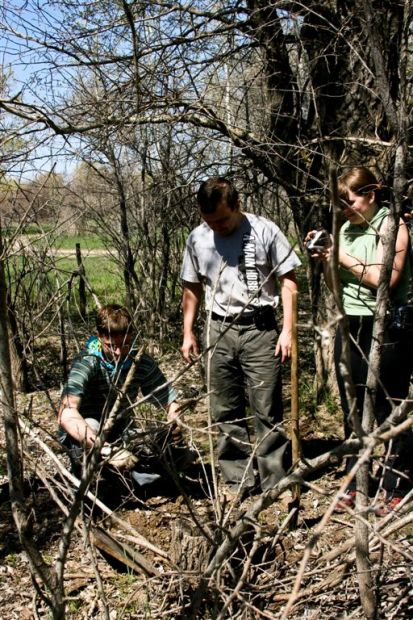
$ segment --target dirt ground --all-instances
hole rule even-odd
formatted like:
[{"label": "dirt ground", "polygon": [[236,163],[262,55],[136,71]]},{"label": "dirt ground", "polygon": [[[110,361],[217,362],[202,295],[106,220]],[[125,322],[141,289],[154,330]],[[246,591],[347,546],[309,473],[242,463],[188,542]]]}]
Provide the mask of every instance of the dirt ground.
[{"label": "dirt ground", "polygon": [[[312,476],[302,489],[297,527],[288,526],[292,497],[289,489],[262,510],[254,511],[254,504],[261,499],[260,493],[241,502],[224,496],[220,481],[218,497],[213,494],[211,477],[204,475],[203,465],[209,467],[208,444],[206,432],[207,412],[199,371],[193,370],[178,381],[181,397],[196,399],[186,416],[185,440],[198,451],[198,463],[181,482],[181,489],[169,487],[130,499],[114,512],[125,523],[121,525],[97,509],[90,520],[88,507],[73,533],[65,569],[65,590],[68,618],[151,619],[169,618],[282,618],[301,565],[303,573],[299,594],[288,618],[315,618],[323,620],[342,618],[363,618],[354,559],[354,513],[325,515],[344,478],[341,462]],[[380,530],[383,522],[370,511],[367,516],[372,543],[373,586],[379,602],[379,618],[413,618],[413,593],[410,573],[413,529],[408,509],[404,515],[394,515],[388,521],[393,530]],[[1,439],[0,478],[0,619],[50,618],[48,608],[33,586],[28,560],[19,542],[11,512],[6,474],[4,435]],[[23,437],[27,507],[30,513],[31,535],[46,562],[52,566],[58,555],[64,516],[45,483],[49,483],[62,502],[70,503],[70,484],[57,474],[56,464],[32,437]],[[311,459],[339,444],[342,422],[325,407],[314,412],[301,411],[304,458]],[[68,461],[55,442],[56,424],[52,404],[58,403],[59,389],[19,397],[17,408],[23,419],[30,419],[32,427],[38,427],[41,439],[58,454],[59,461],[67,467]],[[125,548],[123,561],[117,561],[92,543],[101,530],[110,534]],[[218,558],[217,552],[225,542],[233,540],[239,526],[248,521],[249,525],[228,552]],[[173,356],[163,361],[169,372],[178,371],[182,363]],[[221,567],[208,581],[202,578],[217,556]],[[138,568],[141,556],[150,565],[151,575]],[[140,537],[153,546],[149,550]],[[285,397],[288,406],[288,388],[286,384]]]}]

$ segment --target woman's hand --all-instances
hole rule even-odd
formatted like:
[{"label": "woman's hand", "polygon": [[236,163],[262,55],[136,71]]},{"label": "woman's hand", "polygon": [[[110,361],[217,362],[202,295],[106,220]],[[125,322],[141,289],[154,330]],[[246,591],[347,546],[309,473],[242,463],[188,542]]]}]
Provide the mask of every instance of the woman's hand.
[{"label": "woman's hand", "polygon": [[309,254],[312,259],[323,262],[327,262],[331,259],[333,246],[332,237],[328,233],[322,234],[320,239],[320,243],[315,243],[313,247],[308,248],[309,243],[315,238],[317,234],[325,232],[326,231],[312,230],[307,233],[304,242]]}]

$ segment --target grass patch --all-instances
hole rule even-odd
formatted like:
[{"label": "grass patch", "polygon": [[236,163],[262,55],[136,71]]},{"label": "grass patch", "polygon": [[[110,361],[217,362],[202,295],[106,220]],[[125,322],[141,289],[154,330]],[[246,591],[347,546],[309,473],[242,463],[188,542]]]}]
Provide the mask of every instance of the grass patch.
[{"label": "grass patch", "polygon": [[96,249],[104,249],[105,247],[103,240],[97,235],[88,235],[84,236],[74,235],[68,236],[63,236],[56,239],[55,244],[56,249],[75,250],[76,244],[79,243],[81,250],[89,251]]},{"label": "grass patch", "polygon": [[[79,297],[78,291],[80,280],[78,276],[71,277],[73,273],[77,271],[76,257],[74,255],[58,257],[50,256],[41,264],[30,256],[14,256],[8,263],[6,273],[9,288],[13,299],[17,295],[20,300],[16,303],[29,304],[32,313],[38,309],[47,307],[56,294],[61,298],[70,293],[70,307],[76,317]],[[110,255],[96,256],[84,257],[83,263],[87,282],[102,304],[111,303],[125,303],[125,290],[121,267]],[[86,288],[86,295],[88,307],[93,308],[94,302],[89,291]],[[71,281],[71,289],[68,288]]]},{"label": "grass patch", "polygon": [[6,226],[4,232],[5,236],[12,235],[19,229],[19,234],[26,235],[40,235],[52,232],[55,228],[55,224],[44,224],[40,225],[35,223],[29,223],[22,226],[19,224],[10,224]]},{"label": "grass patch", "polygon": [[[112,257],[108,256],[99,256],[97,257],[85,257],[83,263],[85,270],[85,277],[102,304],[113,303],[124,303],[125,299],[125,291],[123,279],[120,271],[120,267]],[[58,258],[57,264],[60,274],[69,278],[71,273],[77,269],[76,258],[66,257]],[[76,301],[78,298],[78,286],[79,280],[77,277],[73,282],[73,291]],[[88,300],[91,294],[87,293]]]}]

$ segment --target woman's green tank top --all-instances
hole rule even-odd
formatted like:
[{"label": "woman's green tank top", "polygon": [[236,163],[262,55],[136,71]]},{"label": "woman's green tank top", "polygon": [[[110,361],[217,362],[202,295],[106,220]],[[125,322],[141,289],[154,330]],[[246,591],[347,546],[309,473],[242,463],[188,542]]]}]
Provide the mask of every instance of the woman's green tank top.
[{"label": "woman's green tank top", "polygon": [[[374,264],[378,246],[380,228],[384,219],[389,213],[389,208],[381,207],[370,221],[368,227],[347,222],[341,227],[339,238],[340,247],[350,255],[368,265]],[[342,285],[343,304],[347,315],[365,316],[373,315],[376,303],[376,290],[360,282],[359,278],[344,268],[340,266],[339,274]],[[406,303],[411,275],[410,258],[407,256],[402,276],[391,295],[392,303],[397,304]]]}]

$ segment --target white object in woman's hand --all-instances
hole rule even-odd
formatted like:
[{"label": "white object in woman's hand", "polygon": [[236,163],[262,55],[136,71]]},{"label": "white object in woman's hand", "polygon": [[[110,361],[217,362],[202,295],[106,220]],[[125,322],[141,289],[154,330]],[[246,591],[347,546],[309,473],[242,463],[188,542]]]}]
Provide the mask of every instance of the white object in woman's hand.
[{"label": "white object in woman's hand", "polygon": [[313,230],[309,232],[306,236],[305,241],[305,246],[311,257],[317,260],[322,260],[324,261],[329,259],[330,253],[332,246],[332,240],[330,234],[326,230],[323,229],[319,230]]}]

